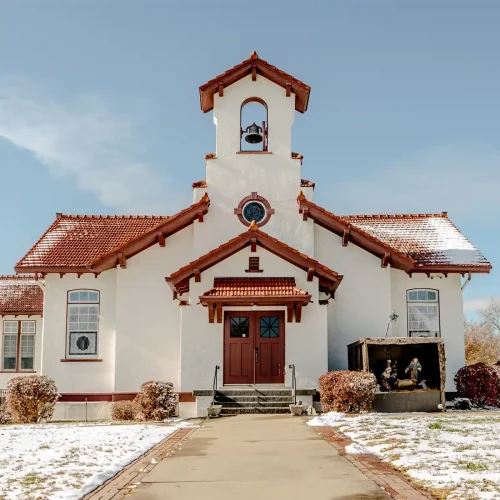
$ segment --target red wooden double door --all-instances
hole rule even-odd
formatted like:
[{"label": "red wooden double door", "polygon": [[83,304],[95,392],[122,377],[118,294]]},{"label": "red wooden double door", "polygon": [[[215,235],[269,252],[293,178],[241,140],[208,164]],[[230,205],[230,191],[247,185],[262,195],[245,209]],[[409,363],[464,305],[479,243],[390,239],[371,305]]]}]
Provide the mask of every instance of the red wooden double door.
[{"label": "red wooden double door", "polygon": [[226,312],[224,324],[224,384],[251,384],[284,383],[285,363],[285,330],[284,311],[274,311],[250,312],[243,311],[239,312]]}]

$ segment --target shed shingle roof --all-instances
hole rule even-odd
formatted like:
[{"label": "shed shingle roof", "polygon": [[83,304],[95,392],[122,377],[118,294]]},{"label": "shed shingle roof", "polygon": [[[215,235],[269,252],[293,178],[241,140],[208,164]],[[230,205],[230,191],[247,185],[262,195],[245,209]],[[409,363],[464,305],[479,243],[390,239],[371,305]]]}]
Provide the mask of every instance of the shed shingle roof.
[{"label": "shed shingle roof", "polygon": [[0,314],[42,314],[43,308],[43,291],[33,276],[16,276],[0,275]]},{"label": "shed shingle roof", "polygon": [[296,287],[295,277],[249,277],[247,278],[215,278],[213,288],[204,293],[204,297],[252,297],[275,296],[307,296],[309,293]]}]

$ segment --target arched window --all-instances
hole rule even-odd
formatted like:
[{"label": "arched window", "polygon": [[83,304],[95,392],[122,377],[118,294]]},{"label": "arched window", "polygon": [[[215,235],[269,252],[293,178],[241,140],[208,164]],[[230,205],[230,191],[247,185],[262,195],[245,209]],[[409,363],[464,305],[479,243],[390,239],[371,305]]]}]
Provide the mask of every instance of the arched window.
[{"label": "arched window", "polygon": [[261,98],[253,97],[244,101],[241,107],[240,120],[241,137],[240,140],[240,149],[242,152],[249,151],[268,151],[268,112],[266,103]]},{"label": "arched window", "polygon": [[408,330],[409,337],[440,337],[440,331],[439,291],[431,289],[413,289],[407,291]]},{"label": "arched window", "polygon": [[67,316],[68,320],[67,327],[68,332],[67,337],[67,347],[66,351],[68,357],[82,359],[86,357],[97,357],[99,312],[99,304],[100,296],[99,291],[95,290],[81,289],[83,290],[72,290],[68,292],[68,307]]}]

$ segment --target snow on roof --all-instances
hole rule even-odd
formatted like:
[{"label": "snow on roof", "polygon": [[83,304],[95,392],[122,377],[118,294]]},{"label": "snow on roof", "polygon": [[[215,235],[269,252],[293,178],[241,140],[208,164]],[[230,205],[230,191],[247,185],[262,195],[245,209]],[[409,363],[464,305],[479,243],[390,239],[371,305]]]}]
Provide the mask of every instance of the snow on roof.
[{"label": "snow on roof", "polygon": [[41,314],[43,310],[43,291],[40,286],[40,282],[36,280],[33,276],[18,276],[0,275],[0,314]]},{"label": "snow on roof", "polygon": [[491,264],[479,251],[458,229],[449,219],[446,212],[439,214],[345,215],[340,217],[351,225],[368,233],[379,240],[393,247],[417,261],[417,266],[441,265],[450,266],[487,266]]}]

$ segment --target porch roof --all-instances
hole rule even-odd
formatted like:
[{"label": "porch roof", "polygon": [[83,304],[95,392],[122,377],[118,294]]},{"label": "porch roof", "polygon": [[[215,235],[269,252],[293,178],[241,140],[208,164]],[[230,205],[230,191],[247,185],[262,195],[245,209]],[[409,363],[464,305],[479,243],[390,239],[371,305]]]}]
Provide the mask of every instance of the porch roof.
[{"label": "porch roof", "polygon": [[292,322],[294,316],[296,322],[300,322],[302,307],[308,304],[311,300],[311,296],[308,292],[297,287],[294,277],[246,277],[242,278],[215,278],[213,287],[199,297],[201,304],[209,307],[209,322],[214,322],[215,315],[217,315],[217,322],[222,322],[222,306],[251,306],[255,305],[268,306],[287,306],[288,322]]}]

